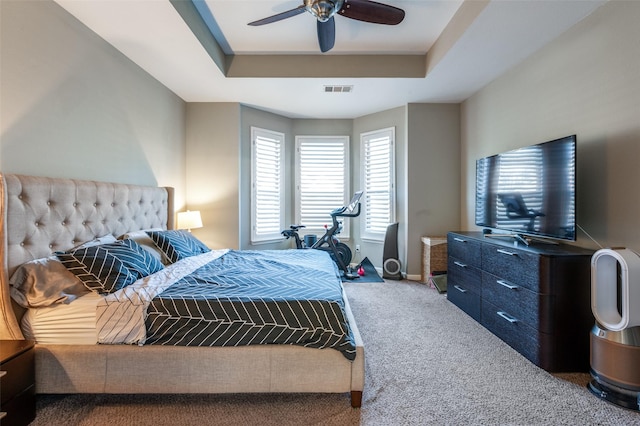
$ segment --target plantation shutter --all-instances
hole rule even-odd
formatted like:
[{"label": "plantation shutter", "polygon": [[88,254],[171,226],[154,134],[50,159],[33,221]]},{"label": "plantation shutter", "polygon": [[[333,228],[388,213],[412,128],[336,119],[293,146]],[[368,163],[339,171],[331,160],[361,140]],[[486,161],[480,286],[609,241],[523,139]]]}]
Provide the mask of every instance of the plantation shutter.
[{"label": "plantation shutter", "polygon": [[[302,230],[304,234],[314,234],[321,235],[324,231],[324,225],[332,226],[330,212],[336,208],[343,206],[348,198],[348,169],[349,161],[347,136],[297,136],[296,141],[296,222],[307,226]],[[344,227],[340,237],[349,238],[349,220],[343,220]]]},{"label": "plantation shutter", "polygon": [[263,242],[282,238],[280,233],[284,226],[284,134],[252,127],[252,233],[251,238],[252,242]]},{"label": "plantation shutter", "polygon": [[388,224],[395,222],[395,182],[394,159],[394,128],[381,130],[367,133],[361,135],[362,184],[364,191],[364,217],[362,222],[363,226],[362,238],[383,241]]}]

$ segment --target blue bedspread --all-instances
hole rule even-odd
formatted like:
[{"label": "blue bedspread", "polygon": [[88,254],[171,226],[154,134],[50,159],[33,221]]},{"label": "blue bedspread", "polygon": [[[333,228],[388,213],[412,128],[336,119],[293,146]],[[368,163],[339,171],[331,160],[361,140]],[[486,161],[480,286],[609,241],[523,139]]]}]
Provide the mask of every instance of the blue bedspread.
[{"label": "blue bedspread", "polygon": [[178,281],[152,300],[147,310],[146,324],[147,334],[146,344],[201,346],[236,346],[256,344],[292,344],[316,348],[333,348],[342,352],[345,357],[351,360],[355,359],[355,345],[346,317],[341,282],[337,268],[326,252],[315,250],[286,250],[236,251],[232,250]]}]

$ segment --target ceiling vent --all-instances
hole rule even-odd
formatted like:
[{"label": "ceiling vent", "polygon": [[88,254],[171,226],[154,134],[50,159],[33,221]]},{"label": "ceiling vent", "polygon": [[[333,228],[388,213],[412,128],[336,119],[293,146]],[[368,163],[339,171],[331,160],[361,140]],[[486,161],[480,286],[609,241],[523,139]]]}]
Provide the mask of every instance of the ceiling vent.
[{"label": "ceiling vent", "polygon": [[325,85],[324,88],[324,92],[327,93],[349,93],[353,91],[353,86],[351,85]]}]

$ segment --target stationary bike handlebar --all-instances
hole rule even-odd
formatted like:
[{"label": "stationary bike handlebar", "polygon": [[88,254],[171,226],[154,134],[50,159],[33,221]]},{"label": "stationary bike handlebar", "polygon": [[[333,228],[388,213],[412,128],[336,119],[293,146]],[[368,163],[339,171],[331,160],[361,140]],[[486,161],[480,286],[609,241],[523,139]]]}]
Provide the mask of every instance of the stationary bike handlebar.
[{"label": "stationary bike handlebar", "polygon": [[361,206],[359,202],[357,204],[357,210],[353,213],[346,213],[346,212],[349,207],[350,206],[344,206],[333,210],[330,214],[333,217],[356,217],[360,215]]}]

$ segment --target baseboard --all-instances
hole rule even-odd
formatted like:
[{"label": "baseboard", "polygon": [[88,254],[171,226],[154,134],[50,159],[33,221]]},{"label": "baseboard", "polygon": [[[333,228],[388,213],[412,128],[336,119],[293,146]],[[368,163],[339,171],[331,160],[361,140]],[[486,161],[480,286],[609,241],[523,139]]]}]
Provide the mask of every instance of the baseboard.
[{"label": "baseboard", "polygon": [[407,280],[414,281],[421,281],[422,277],[421,275],[407,274],[403,274]]}]

